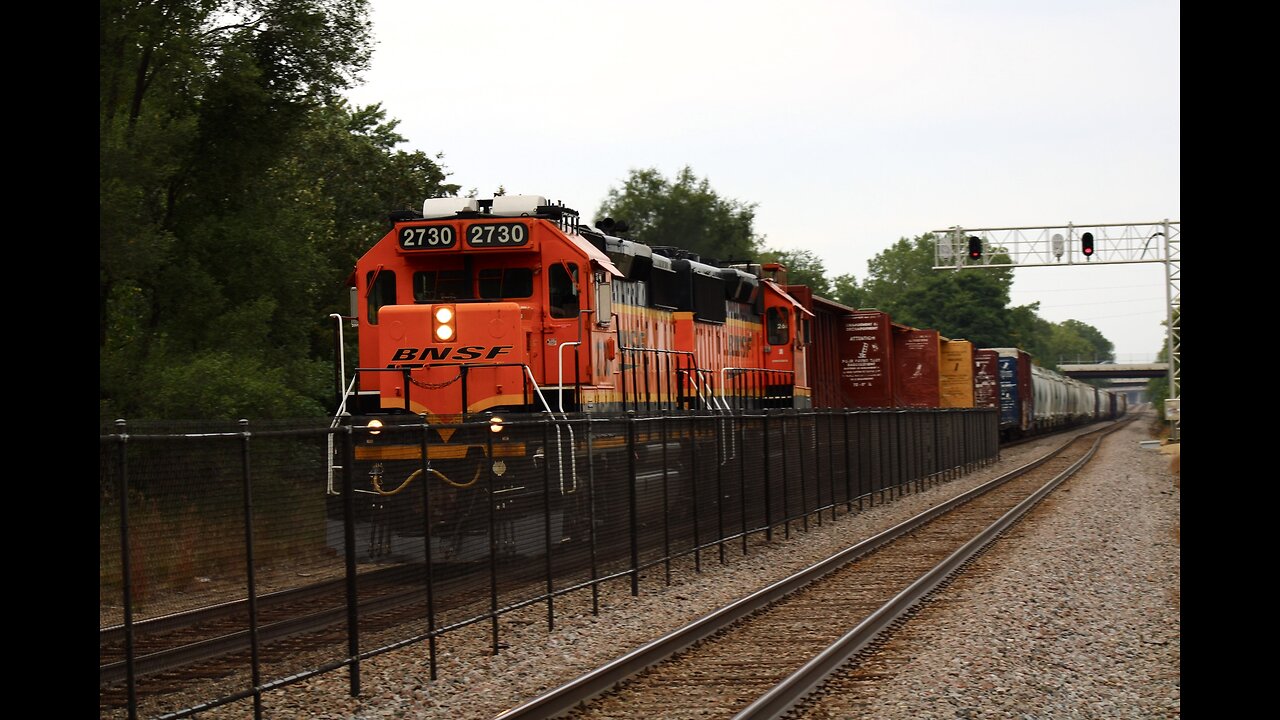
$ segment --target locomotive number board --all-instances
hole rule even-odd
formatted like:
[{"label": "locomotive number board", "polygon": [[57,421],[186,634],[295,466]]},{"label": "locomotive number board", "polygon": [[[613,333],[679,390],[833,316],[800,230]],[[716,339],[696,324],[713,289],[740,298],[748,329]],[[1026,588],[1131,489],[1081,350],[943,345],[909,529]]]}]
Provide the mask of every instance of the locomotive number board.
[{"label": "locomotive number board", "polygon": [[455,225],[422,225],[406,226],[399,229],[398,238],[400,248],[409,251],[455,249],[458,245],[459,235],[465,236],[467,246],[477,248],[519,247],[529,245],[530,231],[526,224],[514,222],[501,223],[475,223],[467,226],[460,232]]},{"label": "locomotive number board", "polygon": [[450,225],[438,225],[436,226],[414,226],[404,227],[400,229],[398,238],[400,247],[405,250],[420,250],[451,249],[457,245],[457,233],[454,227]]},{"label": "locomotive number board", "polygon": [[529,243],[529,229],[524,223],[477,223],[466,227],[466,243],[472,247],[504,247],[523,246]]}]

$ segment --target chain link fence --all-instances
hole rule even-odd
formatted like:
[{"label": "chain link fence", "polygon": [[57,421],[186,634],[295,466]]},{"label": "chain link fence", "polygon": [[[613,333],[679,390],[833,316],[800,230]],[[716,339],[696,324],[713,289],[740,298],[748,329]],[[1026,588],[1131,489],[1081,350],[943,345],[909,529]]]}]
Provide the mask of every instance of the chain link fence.
[{"label": "chain link fence", "polygon": [[596,593],[602,582],[628,582],[638,594],[642,573],[658,570],[669,580],[672,562],[724,563],[730,553],[748,553],[750,537],[800,531],[996,460],[999,421],[995,410],[738,411],[715,414],[529,417],[436,424],[408,414],[381,427],[326,423],[116,423],[100,434],[100,708],[102,717],[182,717],[232,702],[252,703],[254,717],[262,717],[272,689],[346,667],[353,695],[360,693],[360,661],[410,643],[430,643],[434,679],[437,640],[464,627],[483,624],[497,653],[502,647],[500,616],[533,605],[545,605],[548,626],[554,626],[556,602],[570,593]]}]

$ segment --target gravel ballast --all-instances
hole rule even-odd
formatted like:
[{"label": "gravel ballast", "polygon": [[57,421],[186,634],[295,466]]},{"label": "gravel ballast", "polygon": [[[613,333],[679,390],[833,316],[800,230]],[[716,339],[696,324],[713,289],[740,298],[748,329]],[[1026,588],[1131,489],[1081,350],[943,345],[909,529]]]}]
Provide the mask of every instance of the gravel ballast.
[{"label": "gravel ballast", "polygon": [[[885,642],[882,655],[842,692],[842,705],[827,703],[814,717],[1027,719],[1070,718],[1163,718],[1180,716],[1179,488],[1169,455],[1137,444],[1151,437],[1152,422],[1145,417],[1114,434],[1091,464],[972,565]],[[1045,439],[1004,451],[1000,461],[941,485],[817,525],[784,539],[779,529],[772,544],[754,542],[747,556],[734,544],[727,566],[707,552],[700,575],[687,563],[673,569],[671,586],[664,585],[660,567],[647,572],[637,598],[625,581],[602,586],[600,615],[591,615],[587,591],[556,601],[556,629],[548,633],[543,605],[504,618],[501,653],[492,656],[488,624],[473,625],[439,638],[439,678],[432,682],[424,642],[361,662],[362,697],[350,698],[348,673],[341,669],[264,694],[265,716],[272,719],[379,720],[386,718],[490,718],[753,591],[913,516],[936,502],[1027,462],[1063,440]],[[252,704],[243,702],[199,714],[204,718],[252,717]]]}]

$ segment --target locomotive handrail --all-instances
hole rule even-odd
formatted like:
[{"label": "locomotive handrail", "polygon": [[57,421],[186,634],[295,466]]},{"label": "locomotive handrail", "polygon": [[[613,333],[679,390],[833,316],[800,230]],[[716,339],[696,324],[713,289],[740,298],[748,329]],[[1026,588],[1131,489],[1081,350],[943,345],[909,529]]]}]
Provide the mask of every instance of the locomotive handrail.
[{"label": "locomotive handrail", "polygon": [[354,374],[343,393],[342,399],[331,423],[330,429],[334,429],[340,425],[340,420],[342,416],[347,410],[347,400],[355,388],[357,379]]},{"label": "locomotive handrail", "polygon": [[[327,436],[327,447],[330,460],[327,466],[327,494],[332,495],[340,494],[334,488],[335,470],[342,469],[343,465],[335,465],[333,459],[336,451],[335,444],[335,435],[332,431]],[[346,412],[346,401],[356,384],[356,378],[354,374],[343,395],[340,404],[330,426],[330,430],[336,429],[341,423],[341,418]]]},{"label": "locomotive handrail", "polygon": [[[350,319],[338,313],[331,313],[329,317],[335,319],[335,352],[338,360],[337,375],[338,406],[330,426],[330,430],[336,429],[340,425],[342,416],[346,413],[347,401],[355,387],[358,373],[353,375],[350,382],[344,390],[343,384],[345,380],[345,345],[342,321]],[[327,446],[329,461],[327,465],[326,492],[330,495],[339,494],[334,490],[335,470],[341,469],[342,465],[335,465],[333,461],[336,450],[334,433],[330,432],[327,436]]]},{"label": "locomotive handrail", "polygon": [[[677,368],[677,372],[694,372],[698,373],[709,372],[700,368],[697,363],[697,356],[693,351],[674,350],[624,345],[619,338],[618,347],[619,351],[650,354],[658,356],[670,355],[687,358],[691,367],[683,368]],[[624,392],[624,403],[625,401],[625,378],[622,383]],[[646,375],[646,394],[648,380]]]},{"label": "locomotive handrail", "polygon": [[699,404],[711,410],[717,409],[712,403],[708,403],[704,394],[702,386],[699,383],[699,373],[695,370],[691,371],[678,369],[678,374],[682,373],[689,383],[694,392],[695,397],[697,397]]},{"label": "locomotive handrail", "polygon": [[337,390],[339,394],[339,407],[335,417],[335,421],[331,428],[337,426],[337,418],[340,417],[345,407],[347,394],[343,392],[343,386],[345,379],[345,345],[342,321],[347,318],[338,313],[331,313],[329,317],[335,319],[335,353],[338,361],[337,374]]},{"label": "locomotive handrail", "polygon": [[[770,373],[788,375],[792,377],[792,386],[794,386],[794,379],[795,371],[766,368],[748,367],[725,367],[721,369],[721,377],[722,379],[720,391],[723,398],[728,386],[727,378],[726,376],[728,372],[733,371],[742,373],[747,372]],[[768,400],[767,391],[761,394],[761,400]]]},{"label": "locomotive handrail", "polygon": [[[581,346],[581,340],[561,343],[558,352],[559,368],[558,387],[559,405],[561,417],[564,421],[568,421],[564,408],[564,381],[563,377],[564,363],[563,351],[566,346]],[[564,469],[563,446],[560,434],[560,425],[558,421],[556,425],[557,439],[557,449],[559,456],[558,468],[561,494],[565,494],[564,489]],[[569,492],[577,492],[576,457],[571,453],[570,459],[571,467],[572,488]],[[576,446],[576,439],[570,423],[568,427],[571,448]],[[575,382],[575,393],[579,388]]]},{"label": "locomotive handrail", "polygon": [[[561,419],[554,422],[557,436],[557,448],[560,458],[558,469],[561,495],[566,494],[564,485],[563,458],[563,443],[561,433],[561,420],[568,424],[567,414],[561,412]],[[556,419],[555,414],[548,403],[529,366],[524,363],[523,367],[531,385],[533,386],[534,392],[541,401],[546,412],[551,418]],[[571,475],[572,486],[569,492],[577,492],[576,461],[573,466],[573,471]],[[570,443],[574,442],[572,425],[569,423]],[[559,390],[563,394],[563,387]]]},{"label": "locomotive handrail", "polygon": [[[467,400],[467,376],[470,371],[511,367],[529,368],[526,364],[517,362],[497,363],[471,363],[440,362],[436,363],[422,364],[413,367],[393,367],[355,368],[355,375],[356,379],[362,373],[393,372],[402,374],[405,378],[404,411],[411,411],[410,385],[423,385],[411,377],[411,371],[444,367],[455,367],[459,369],[459,375],[439,387],[461,380],[462,384],[462,412],[464,416],[469,414]],[[522,390],[522,400],[528,396],[528,385],[523,385]],[[432,387],[428,385],[428,389],[437,389]]]},{"label": "locomotive handrail", "polygon": [[[707,389],[705,397],[702,390],[698,387],[696,379],[690,379],[696,391],[708,408],[715,412],[731,415],[731,409],[721,395],[717,403],[717,396],[709,386],[713,383],[706,383]],[[737,457],[737,446],[735,434],[729,430],[730,419],[722,418],[720,422],[722,430],[728,439],[727,443],[722,443],[720,449],[720,461],[722,465]],[[714,381],[714,370],[695,370],[691,371],[694,376],[707,373]]]},{"label": "locomotive handrail", "polygon": [[[562,415],[565,414],[564,405],[564,356],[563,352],[566,346],[580,346],[583,342],[580,340],[561,343],[558,350],[558,376],[559,398],[559,408]],[[575,389],[577,389],[577,383],[575,383]]]},{"label": "locomotive handrail", "polygon": [[690,378],[690,382],[699,398],[709,410],[728,412],[730,408],[724,402],[717,402],[717,397],[711,387],[711,382],[702,383],[701,387],[698,383],[698,376],[707,375],[714,379],[714,371],[696,369],[684,369],[680,371]]},{"label": "locomotive handrail", "polygon": [[533,375],[530,367],[526,364],[521,364],[539,400],[541,400],[547,414],[554,416],[553,412],[545,398]]}]

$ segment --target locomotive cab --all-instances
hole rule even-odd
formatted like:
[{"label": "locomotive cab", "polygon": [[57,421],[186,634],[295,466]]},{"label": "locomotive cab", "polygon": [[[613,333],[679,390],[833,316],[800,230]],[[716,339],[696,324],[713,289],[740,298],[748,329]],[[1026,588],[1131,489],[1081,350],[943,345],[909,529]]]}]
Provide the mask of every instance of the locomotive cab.
[{"label": "locomotive cab", "polygon": [[391,230],[356,264],[357,296],[364,299],[358,319],[360,350],[353,404],[359,412],[425,414],[431,417],[464,417],[480,412],[547,411],[562,406],[566,372],[575,385],[591,374],[589,356],[566,358],[561,349],[588,343],[595,325],[607,330],[611,320],[609,278],[620,274],[605,255],[576,235],[576,213],[537,196],[501,196],[489,201],[451,198],[427,199],[421,217],[397,218]]},{"label": "locomotive cab", "polygon": [[[371,499],[358,521],[370,523],[371,554],[391,554],[406,539],[430,532],[441,558],[461,561],[488,553],[487,535],[501,534],[496,546],[504,555],[528,553],[533,530],[526,527],[550,457],[555,459],[554,481],[567,508],[572,506],[579,491],[570,426],[558,424],[550,446],[525,413],[552,414],[560,420],[580,402],[579,388],[599,385],[600,372],[583,345],[603,344],[612,326],[612,277],[620,275],[607,256],[577,234],[577,212],[536,196],[503,196],[488,200],[444,198],[425,200],[422,212],[393,215],[391,228],[357,263],[354,275],[359,356],[343,405],[355,430],[355,473],[370,478],[358,491]],[[334,470],[343,464],[335,451]]]}]

